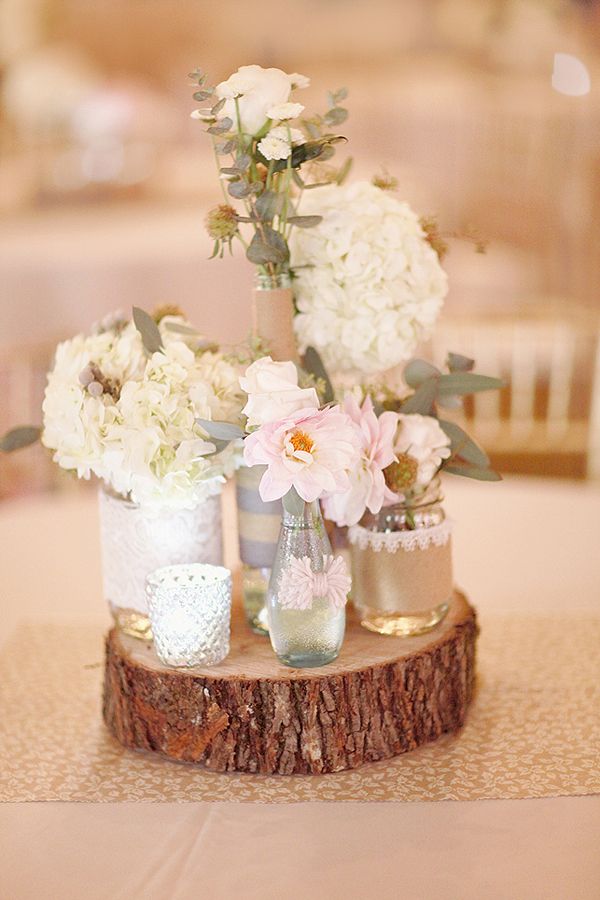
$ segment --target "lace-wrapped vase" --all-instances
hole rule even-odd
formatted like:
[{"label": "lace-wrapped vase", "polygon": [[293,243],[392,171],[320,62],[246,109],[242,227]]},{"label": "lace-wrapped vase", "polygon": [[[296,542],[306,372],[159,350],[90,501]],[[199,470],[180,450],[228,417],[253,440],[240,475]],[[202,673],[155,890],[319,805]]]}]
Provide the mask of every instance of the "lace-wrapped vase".
[{"label": "lace-wrapped vase", "polygon": [[451,537],[451,524],[446,518],[441,503],[440,482],[437,478],[418,499],[382,509],[378,515],[366,514],[359,524],[349,529],[353,584],[352,599],[361,619],[361,624],[370,630],[389,635],[416,635],[432,630],[447,615],[453,588]]},{"label": "lace-wrapped vase", "polygon": [[126,632],[136,637],[147,638],[151,637],[146,596],[146,577],[154,570],[166,566],[194,563],[222,564],[222,524],[220,495],[212,496],[192,510],[148,510],[102,488],[99,493],[103,578],[104,594],[116,622]]}]

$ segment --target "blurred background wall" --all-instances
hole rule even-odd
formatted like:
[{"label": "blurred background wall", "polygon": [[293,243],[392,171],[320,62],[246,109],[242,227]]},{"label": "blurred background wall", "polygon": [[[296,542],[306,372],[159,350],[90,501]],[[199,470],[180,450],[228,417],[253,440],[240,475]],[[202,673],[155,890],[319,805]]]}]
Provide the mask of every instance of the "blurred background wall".
[{"label": "blurred background wall", "polygon": [[[440,359],[447,349],[474,353],[482,371],[505,374],[511,385],[499,398],[483,398],[467,410],[479,435],[493,448],[503,470],[591,478],[600,474],[598,326],[600,255],[600,5],[594,0],[265,0],[255,2],[183,0],[0,0],[0,431],[21,421],[38,421],[40,397],[53,344],[114,309],[178,302],[209,335],[229,344],[242,340],[248,331],[251,268],[242,257],[209,262],[210,244],[203,231],[203,215],[219,198],[211,150],[198,123],[188,117],[194,106],[186,73],[200,65],[217,82],[243,63],[256,62],[310,75],[307,105],[323,106],[326,89],[348,87],[350,118],[344,129],[354,161],[353,177],[371,177],[384,168],[399,180],[399,194],[423,214],[436,214],[445,233],[475,227],[488,244],[486,255],[476,255],[468,242],[454,239],[446,262],[452,288],[432,349]],[[50,477],[35,449],[0,463],[0,497],[47,484]],[[575,69],[552,81],[557,52],[575,57]]]}]

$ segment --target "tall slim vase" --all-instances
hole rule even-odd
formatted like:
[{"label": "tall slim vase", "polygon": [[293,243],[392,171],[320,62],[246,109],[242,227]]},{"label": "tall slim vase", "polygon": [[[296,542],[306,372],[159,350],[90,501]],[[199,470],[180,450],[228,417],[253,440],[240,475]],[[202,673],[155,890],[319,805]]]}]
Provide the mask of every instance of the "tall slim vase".
[{"label": "tall slim vase", "polygon": [[[241,468],[236,475],[240,552],[243,570],[243,596],[246,619],[251,629],[257,634],[268,635],[266,601],[267,589],[275,556],[281,518],[281,502],[263,504],[258,491],[258,485],[264,471],[263,467]],[[288,273],[273,275],[258,273],[253,294],[253,326],[255,336],[261,339],[263,350],[277,361],[298,361],[298,353],[293,327],[294,308],[290,277]]]}]

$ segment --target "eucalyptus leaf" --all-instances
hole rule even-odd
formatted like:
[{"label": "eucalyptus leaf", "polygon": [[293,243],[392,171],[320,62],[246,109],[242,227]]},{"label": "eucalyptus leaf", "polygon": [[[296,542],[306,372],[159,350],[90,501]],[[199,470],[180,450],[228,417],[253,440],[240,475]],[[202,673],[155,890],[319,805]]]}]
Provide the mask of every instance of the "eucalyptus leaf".
[{"label": "eucalyptus leaf", "polygon": [[335,106],[326,113],[324,117],[328,125],[338,125],[343,123],[348,117],[348,110],[339,106]]},{"label": "eucalyptus leaf", "polygon": [[455,395],[450,395],[441,397],[439,395],[436,402],[439,406],[445,409],[455,410],[463,408],[463,401],[462,397]]},{"label": "eucalyptus leaf", "polygon": [[305,502],[299,495],[293,486],[282,499],[284,509],[291,515],[298,518],[304,516]]},{"label": "eucalyptus leaf", "polygon": [[240,170],[235,166],[226,166],[219,169],[220,173],[225,175],[234,176],[240,176]]},{"label": "eucalyptus leaf", "polygon": [[449,352],[447,357],[446,364],[451,373],[460,372],[469,372],[474,368],[475,360],[460,354]]},{"label": "eucalyptus leaf", "polygon": [[215,91],[212,89],[203,89],[193,93],[193,99],[199,102],[203,102],[210,98]]},{"label": "eucalyptus leaf", "polygon": [[412,359],[406,366],[403,372],[404,381],[411,387],[416,388],[429,378],[433,376],[438,376],[442,374],[433,364],[421,359]]},{"label": "eucalyptus leaf", "polygon": [[461,395],[490,390],[500,389],[505,386],[505,382],[498,378],[465,372],[442,375],[439,379],[439,390],[440,396],[455,395]]},{"label": "eucalyptus leaf", "polygon": [[215,144],[216,152],[220,155],[225,155],[230,153],[235,149],[236,145],[235,140],[231,139],[224,142],[220,142]]},{"label": "eucalyptus leaf", "polygon": [[157,352],[163,349],[163,345],[162,340],[158,326],[154,319],[143,309],[133,306],[133,320],[136,327],[141,336],[144,347],[149,354]]},{"label": "eucalyptus leaf", "polygon": [[268,263],[278,264],[284,261],[284,258],[279,250],[269,245],[261,236],[259,232],[256,232],[253,237],[246,251],[246,256],[249,261],[257,265],[262,265]]},{"label": "eucalyptus leaf", "polygon": [[456,423],[439,419],[439,424],[451,441],[451,449],[453,456],[458,456],[466,462],[478,468],[488,468],[490,463],[489,458],[483,449]]},{"label": "eucalyptus leaf", "polygon": [[256,212],[260,219],[264,221],[272,221],[274,217],[282,212],[283,202],[283,198],[281,194],[270,190],[265,190],[257,199],[255,205]]},{"label": "eucalyptus leaf", "polygon": [[318,380],[322,380],[325,385],[325,389],[323,399],[324,404],[330,403],[334,401],[335,397],[334,391],[329,377],[323,362],[317,350],[312,346],[307,348],[304,356],[303,365],[304,369]]},{"label": "eucalyptus leaf", "polygon": [[281,261],[284,262],[289,258],[289,248],[284,238],[279,233],[266,224],[261,230],[269,246],[281,255]]},{"label": "eucalyptus leaf", "polygon": [[221,98],[211,109],[212,113],[216,116],[223,108],[226,102],[226,98]]},{"label": "eucalyptus leaf", "polygon": [[237,199],[242,199],[248,196],[252,191],[250,186],[244,181],[241,180],[228,183],[228,193],[233,197]]},{"label": "eucalyptus leaf", "polygon": [[213,439],[230,443],[230,442],[244,437],[244,432],[239,426],[227,422],[211,421],[199,418],[195,422]]},{"label": "eucalyptus leaf", "polygon": [[192,336],[197,338],[201,336],[197,329],[183,323],[166,321],[163,326],[168,330],[175,333]]},{"label": "eucalyptus leaf", "polygon": [[9,453],[25,448],[37,442],[41,436],[41,428],[34,426],[19,426],[6,433],[0,440],[0,452]]},{"label": "eucalyptus leaf", "polygon": [[323,217],[319,215],[310,215],[302,216],[292,216],[287,219],[288,223],[301,228],[311,228],[316,226],[322,222]]},{"label": "eucalyptus leaf", "polygon": [[224,117],[216,124],[207,129],[208,133],[215,135],[220,135],[230,131],[233,125],[233,120],[229,117]]},{"label": "eucalyptus leaf", "polygon": [[240,171],[246,171],[249,167],[252,161],[251,157],[247,153],[242,153],[236,157],[235,164],[236,169]]},{"label": "eucalyptus leaf", "polygon": [[333,98],[336,104],[344,100],[348,97],[348,90],[346,87],[342,87],[333,93]]},{"label": "eucalyptus leaf", "polygon": [[502,476],[497,472],[490,468],[481,468],[474,466],[447,465],[443,467],[443,472],[451,474],[458,475],[482,481],[495,482],[502,480]]},{"label": "eucalyptus leaf", "polygon": [[400,411],[404,414],[408,414],[417,413],[423,415],[431,415],[437,395],[439,382],[439,377],[430,377],[421,384],[416,390],[413,395],[406,400],[401,404]]}]

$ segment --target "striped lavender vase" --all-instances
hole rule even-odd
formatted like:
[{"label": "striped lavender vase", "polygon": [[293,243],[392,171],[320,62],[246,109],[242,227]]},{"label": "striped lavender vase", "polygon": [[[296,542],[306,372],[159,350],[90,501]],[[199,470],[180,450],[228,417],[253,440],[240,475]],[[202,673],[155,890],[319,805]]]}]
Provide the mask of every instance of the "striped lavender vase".
[{"label": "striped lavender vase", "polygon": [[237,497],[239,544],[243,575],[243,594],[245,614],[249,625],[254,632],[264,635],[269,634],[266,616],[266,594],[277,547],[282,513],[281,500],[265,504],[261,499],[257,488],[266,467],[243,467],[236,473],[236,493]]}]

